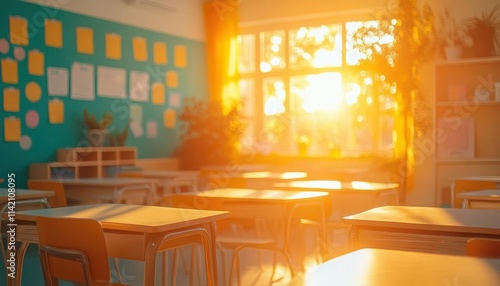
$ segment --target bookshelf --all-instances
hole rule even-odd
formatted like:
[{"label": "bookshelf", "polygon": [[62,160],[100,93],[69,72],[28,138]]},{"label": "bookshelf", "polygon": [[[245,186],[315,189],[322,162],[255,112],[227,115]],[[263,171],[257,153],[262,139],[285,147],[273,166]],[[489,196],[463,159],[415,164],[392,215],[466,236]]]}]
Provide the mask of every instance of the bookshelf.
[{"label": "bookshelf", "polygon": [[86,148],[66,148],[57,150],[57,162],[39,163],[30,164],[29,169],[29,173],[30,179],[69,179],[92,178],[99,178],[108,177],[114,173],[116,169],[126,166],[134,166],[137,158],[137,151],[135,147],[90,147]]},{"label": "bookshelf", "polygon": [[446,206],[451,202],[450,186],[455,177],[481,175],[500,175],[500,130],[498,123],[500,119],[500,100],[495,91],[495,83],[500,81],[500,57],[490,57],[488,58],[465,59],[437,62],[435,66],[435,128],[436,156],[435,160],[436,172],[436,201],[438,206]]}]

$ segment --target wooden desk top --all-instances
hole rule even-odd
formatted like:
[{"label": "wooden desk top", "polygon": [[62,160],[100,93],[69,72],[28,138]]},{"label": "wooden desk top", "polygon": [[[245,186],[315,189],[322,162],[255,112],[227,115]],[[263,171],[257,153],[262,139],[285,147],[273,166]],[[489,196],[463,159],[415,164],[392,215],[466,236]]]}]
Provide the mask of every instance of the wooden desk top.
[{"label": "wooden desk top", "polygon": [[265,171],[254,171],[250,172],[245,172],[234,174],[232,174],[228,175],[232,178],[255,179],[270,179],[291,180],[305,178],[309,175],[305,172],[285,172]]},{"label": "wooden desk top", "polygon": [[[295,191],[273,190],[267,190],[239,188],[225,188],[221,189],[216,189],[208,190],[196,193],[197,196],[201,196],[226,200],[253,201],[269,201],[267,202],[277,201],[281,202],[286,201],[291,201],[325,197],[329,195],[327,192],[307,192]],[[176,194],[183,196],[182,192],[181,194]]]},{"label": "wooden desk top", "polygon": [[157,180],[138,178],[87,178],[83,179],[64,179],[60,181],[66,186],[76,186],[97,187],[120,187],[132,185],[143,184],[155,184]]},{"label": "wooden desk top", "polygon": [[378,249],[361,249],[328,261],[311,270],[305,276],[298,279],[291,284],[295,286],[303,285],[314,286],[401,286],[420,286],[424,285],[435,286],[482,285],[487,286],[500,285],[500,259],[482,259],[463,256],[448,255]]},{"label": "wooden desk top", "polygon": [[[34,199],[47,198],[51,197],[55,195],[55,191],[45,190],[35,190],[19,189],[15,189],[15,196],[16,200],[23,200]],[[8,195],[9,193],[7,188],[0,188],[0,204],[2,204],[8,201]]]},{"label": "wooden desk top", "polygon": [[400,228],[428,231],[475,233],[495,235],[500,235],[500,210],[464,209],[448,208],[426,207],[400,206],[383,206],[350,216],[344,217],[344,221],[349,224],[373,227]]},{"label": "wooden desk top", "polygon": [[277,188],[298,189],[302,189],[330,191],[381,191],[390,190],[398,188],[398,184],[394,183],[380,183],[359,181],[345,182],[334,180],[305,180],[303,181],[294,181],[277,183],[273,186]]},{"label": "wooden desk top", "polygon": [[469,192],[464,192],[457,194],[457,197],[463,199],[487,200],[490,201],[499,200],[500,202],[500,189],[494,189],[490,190],[485,190]]},{"label": "wooden desk top", "polygon": [[462,180],[479,181],[490,181],[500,183],[500,176],[467,176],[463,177],[458,177],[453,180]]},{"label": "wooden desk top", "polygon": [[146,178],[167,179],[177,177],[182,177],[191,176],[195,177],[199,175],[199,171],[179,170],[145,170],[141,172]]},{"label": "wooden desk top", "polygon": [[97,205],[83,205],[67,207],[21,211],[16,213],[16,221],[28,221],[35,222],[37,216],[62,217],[91,218],[101,222],[104,229],[147,233],[154,233],[170,231],[189,226],[211,222],[220,219],[227,217],[227,212],[223,211],[215,211],[188,209],[151,206],[144,206],[121,204],[101,204]]}]

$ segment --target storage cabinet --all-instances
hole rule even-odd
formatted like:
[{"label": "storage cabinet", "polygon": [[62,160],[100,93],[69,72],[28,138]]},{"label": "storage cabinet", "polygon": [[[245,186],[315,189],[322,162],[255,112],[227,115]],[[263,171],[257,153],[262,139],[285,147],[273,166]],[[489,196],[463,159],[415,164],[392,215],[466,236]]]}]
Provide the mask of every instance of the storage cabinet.
[{"label": "storage cabinet", "polygon": [[435,136],[436,148],[436,199],[437,205],[448,205],[451,200],[449,193],[450,185],[455,177],[479,175],[500,175],[500,94],[496,94],[495,83],[500,82],[500,57],[488,58],[464,59],[437,63],[435,67],[436,76],[435,89],[435,122],[436,132]]},{"label": "storage cabinet", "polygon": [[41,163],[30,164],[29,174],[31,179],[61,179],[68,178],[72,179],[87,178],[101,178],[111,176],[120,168],[126,166],[134,166],[137,158],[137,151],[135,147],[90,147],[86,148],[66,148],[57,150],[57,162]]}]

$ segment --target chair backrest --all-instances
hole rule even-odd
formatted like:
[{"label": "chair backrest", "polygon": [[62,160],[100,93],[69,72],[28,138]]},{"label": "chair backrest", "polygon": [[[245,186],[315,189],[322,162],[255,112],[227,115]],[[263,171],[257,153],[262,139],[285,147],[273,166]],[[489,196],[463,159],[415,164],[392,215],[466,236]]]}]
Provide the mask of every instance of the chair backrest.
[{"label": "chair backrest", "polygon": [[485,258],[500,258],[500,239],[473,238],[467,242],[466,251],[467,255],[470,256]]},{"label": "chair backrest", "polygon": [[168,184],[171,189],[166,191],[170,191],[173,193],[191,192],[195,192],[198,191],[198,180],[197,176],[184,176],[180,175],[182,176],[177,176],[171,179],[170,180],[169,184]]},{"label": "chair backrest", "polygon": [[[39,238],[39,245],[40,257],[47,285],[56,285],[52,278],[77,282],[81,283],[85,281],[85,267],[82,267],[82,263],[75,260],[64,259],[64,251],[66,254],[75,251],[79,251],[84,253],[88,260],[87,270],[92,281],[109,281],[110,277],[107,250],[103,232],[100,222],[91,219],[69,218],[37,217],[36,221]],[[43,246],[63,251],[62,256],[42,250]]]},{"label": "chair backrest", "polygon": [[28,189],[37,190],[51,190],[55,192],[55,196],[48,199],[49,203],[51,207],[62,207],[67,206],[67,202],[62,182],[58,181],[42,180],[28,180]]},{"label": "chair backrest", "polygon": [[457,194],[468,191],[473,191],[489,189],[496,189],[496,182],[486,181],[482,181],[460,180],[456,180],[454,184],[452,202],[453,202],[452,206],[455,208],[460,208],[461,206],[462,200],[458,198],[457,199]]},{"label": "chair backrest", "polygon": [[129,204],[146,205],[153,204],[155,199],[153,192],[149,185],[140,185],[136,186],[130,186],[122,187],[118,192],[116,203],[125,204]]},{"label": "chair backrest", "polygon": [[144,178],[144,176],[142,172],[138,172],[127,171],[123,172],[117,173],[116,177],[123,178]]}]

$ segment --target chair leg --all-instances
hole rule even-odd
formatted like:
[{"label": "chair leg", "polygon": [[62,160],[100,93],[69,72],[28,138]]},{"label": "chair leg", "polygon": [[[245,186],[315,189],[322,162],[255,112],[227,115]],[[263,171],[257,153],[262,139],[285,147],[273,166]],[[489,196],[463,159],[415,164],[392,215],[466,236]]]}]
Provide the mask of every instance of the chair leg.
[{"label": "chair leg", "polygon": [[114,265],[116,270],[117,276],[119,283],[123,284],[123,282],[121,274],[119,267],[118,260],[118,258],[113,258]]},{"label": "chair leg", "polygon": [[174,286],[176,283],[177,270],[178,258],[178,249],[176,248],[175,247],[172,251],[172,257],[171,280],[171,285]]}]

